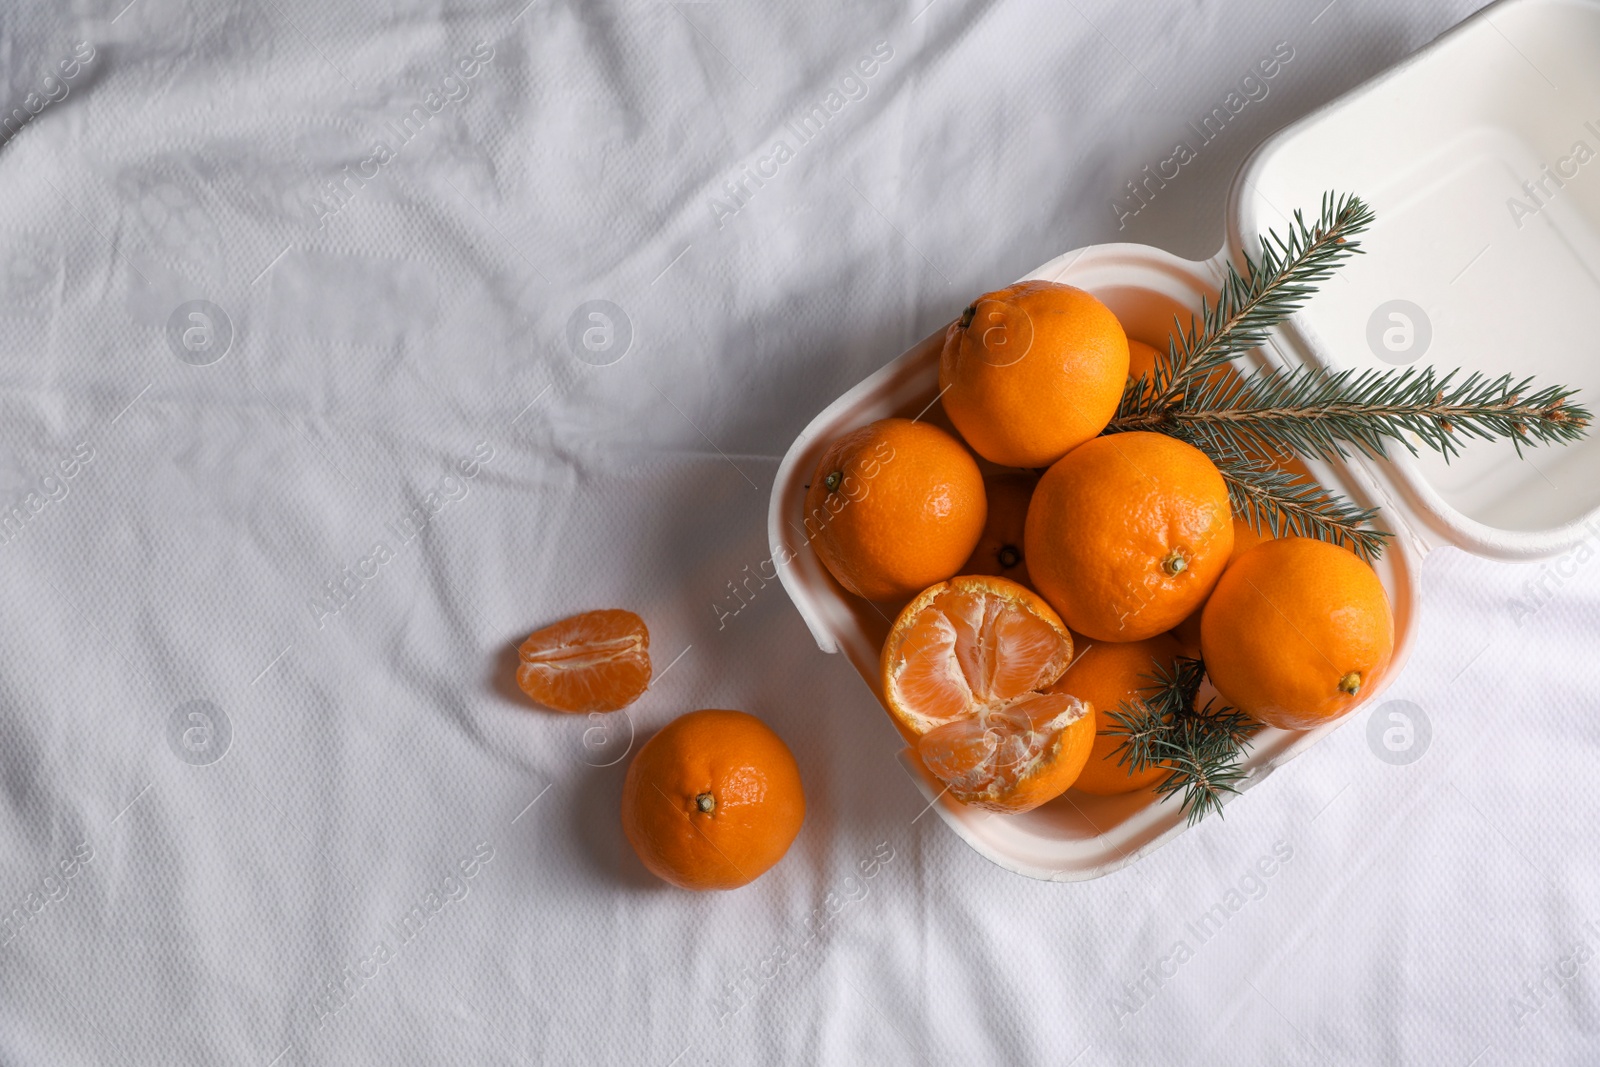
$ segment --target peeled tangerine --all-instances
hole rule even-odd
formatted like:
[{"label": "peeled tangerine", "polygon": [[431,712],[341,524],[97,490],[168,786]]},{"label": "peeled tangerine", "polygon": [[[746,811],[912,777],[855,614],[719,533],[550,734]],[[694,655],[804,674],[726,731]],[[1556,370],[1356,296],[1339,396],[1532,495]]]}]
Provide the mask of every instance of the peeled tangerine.
[{"label": "peeled tangerine", "polygon": [[1096,729],[1092,707],[1073,695],[1045,691],[1062,676],[1072,658],[1073,639],[1054,611],[1037,594],[1006,578],[964,575],[927,588],[900,613],[884,647],[882,661],[884,700],[894,722],[929,771],[961,802],[1005,813],[1025,812],[1058,796],[1073,784],[1089,757]]},{"label": "peeled tangerine", "polygon": [[1201,622],[1201,649],[1209,678],[1224,700],[1268,725],[1290,730],[1307,730],[1347,714],[1371,693],[1392,660],[1395,624],[1387,594],[1374,569],[1345,548],[1315,539],[1290,537],[1260,542],[1229,565],[1205,606]]}]

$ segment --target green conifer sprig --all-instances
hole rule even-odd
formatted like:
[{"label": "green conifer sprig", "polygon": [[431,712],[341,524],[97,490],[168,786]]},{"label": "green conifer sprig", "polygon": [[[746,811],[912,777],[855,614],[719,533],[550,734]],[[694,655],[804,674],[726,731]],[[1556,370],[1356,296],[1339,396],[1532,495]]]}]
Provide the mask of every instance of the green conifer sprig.
[{"label": "green conifer sprig", "polygon": [[1208,448],[1228,488],[1232,508],[1256,529],[1277,537],[1289,535],[1315,538],[1345,545],[1370,562],[1380,557],[1391,534],[1372,525],[1378,514],[1377,508],[1362,508],[1323,489],[1320,485],[1268,464],[1246,460],[1225,447],[1214,452]]},{"label": "green conifer sprig", "polygon": [[1464,439],[1509,439],[1519,454],[1525,445],[1573,442],[1583,436],[1593,417],[1587,408],[1571,401],[1577,391],[1560,385],[1534,390],[1533,380],[1453,371],[1441,375],[1431,367],[1396,371],[1301,367],[1290,370],[1267,369],[1251,375],[1215,375],[1191,387],[1180,404],[1166,411],[1152,408],[1119,418],[1114,430],[1168,430],[1208,451],[1267,454],[1279,449],[1308,458],[1346,457],[1348,445],[1369,456],[1387,457],[1389,445],[1397,443],[1414,455],[1420,451],[1412,439],[1448,459],[1459,454]]},{"label": "green conifer sprig", "polygon": [[1356,453],[1385,458],[1395,443],[1416,455],[1421,445],[1451,459],[1466,440],[1509,438],[1520,456],[1524,446],[1575,441],[1588,432],[1592,412],[1573,401],[1575,390],[1561,386],[1535,388],[1532,380],[1411,368],[1400,370],[1300,368],[1214,373],[1264,343],[1272,329],[1301,308],[1348,257],[1363,252],[1355,238],[1370,227],[1375,215],[1359,196],[1326,194],[1317,221],[1308,224],[1298,211],[1287,239],[1272,232],[1261,238],[1258,256],[1245,256],[1243,273],[1230,265],[1216,301],[1205,301],[1186,327],[1179,321],[1151,373],[1129,382],[1107,432],[1156,431],[1179,437],[1206,452],[1226,479],[1233,507],[1259,531],[1313,537],[1347,545],[1369,561],[1378,557],[1390,535],[1371,526],[1376,513],[1334,496],[1317,484],[1279,469],[1271,459],[1328,459]]},{"label": "green conifer sprig", "polygon": [[1170,669],[1158,664],[1138,701],[1124,702],[1109,717],[1108,733],[1124,738],[1118,749],[1119,762],[1135,774],[1155,765],[1168,769],[1155,788],[1159,796],[1181,795],[1181,809],[1192,824],[1212,811],[1221,812],[1224,794],[1237,793],[1237,784],[1246,776],[1240,764],[1259,723],[1235,709],[1212,701],[1197,708],[1197,695],[1206,670],[1201,659],[1178,658]]},{"label": "green conifer sprig", "polygon": [[1162,411],[1172,408],[1210,371],[1265,343],[1269,331],[1301,308],[1345,259],[1362,251],[1354,237],[1370,227],[1374,214],[1358,196],[1324,194],[1319,221],[1309,226],[1297,210],[1289,237],[1284,239],[1272,231],[1261,237],[1258,256],[1245,256],[1246,269],[1243,274],[1230,265],[1216,301],[1203,301],[1200,313],[1185,329],[1180,322],[1169,341],[1168,351],[1157,359],[1147,396],[1142,401],[1137,390],[1130,389],[1133,403],[1140,409]]}]

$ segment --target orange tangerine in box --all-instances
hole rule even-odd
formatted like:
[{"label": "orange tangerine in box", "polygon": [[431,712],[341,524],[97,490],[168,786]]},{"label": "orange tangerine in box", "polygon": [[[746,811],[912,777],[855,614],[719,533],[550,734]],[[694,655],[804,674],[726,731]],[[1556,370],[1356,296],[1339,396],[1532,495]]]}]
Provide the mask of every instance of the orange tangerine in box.
[{"label": "orange tangerine in box", "polygon": [[1182,652],[1178,640],[1165,634],[1141,641],[1120,643],[1094,642],[1084,649],[1050,691],[1070,694],[1095,707],[1096,733],[1089,760],[1072,787],[1083,792],[1104,796],[1127,793],[1159,782],[1167,772],[1164,766],[1154,765],[1137,772],[1120,759],[1118,750],[1124,739],[1108,732],[1113,724],[1110,715],[1119,711],[1122,704],[1137,703],[1154,683],[1152,677],[1158,668],[1171,672]]},{"label": "orange tangerine in box", "polygon": [[1201,625],[1201,645],[1208,676],[1225,701],[1269,725],[1290,730],[1307,730],[1348,713],[1371,691],[1389,665],[1394,646],[1394,620],[1387,593],[1373,568],[1346,548],[1315,539],[1288,537],[1260,542],[1229,566],[1205,607]]},{"label": "orange tangerine in box", "polygon": [[948,329],[941,354],[939,378],[943,408],[964,439],[982,457],[1002,466],[1033,468],[1046,466],[1101,432],[1115,413],[1126,383],[1129,361],[1127,336],[1114,314],[1092,294],[1074,287],[1047,281],[1025,281],[979,297]]},{"label": "orange tangerine in box", "polygon": [[1159,354],[1156,348],[1144,342],[1130,337],[1128,342],[1130,357],[1127,380],[1130,385],[1143,377],[1147,393],[1153,384],[1154,370]]},{"label": "orange tangerine in box", "polygon": [[985,488],[975,459],[958,440],[937,427],[904,418],[886,418],[846,434],[825,449],[806,492],[804,530],[826,568],[847,591],[870,600],[902,600],[957,573],[977,545],[987,518]]},{"label": "orange tangerine in box", "polygon": [[1073,630],[1099,641],[1136,641],[1168,631],[1203,604],[1227,563],[1234,539],[1227,487],[1214,464],[1197,448],[1160,433],[1132,432],[1099,436],[1069,453],[1043,475],[1030,505],[1025,532],[1025,551],[1033,584]]},{"label": "orange tangerine in box", "polygon": [[1026,517],[1032,494],[1039,480],[1036,474],[1018,471],[996,474],[985,479],[988,515],[983,533],[975,550],[960,572],[964,574],[984,574],[1005,577],[1024,585],[1030,584],[1023,547]]},{"label": "orange tangerine in box", "polygon": [[1073,784],[1087,760],[1094,740],[1094,710],[1074,695],[1047,691],[1071,662],[1073,639],[1054,611],[1035,593],[1008,579],[988,576],[963,576],[931,586],[906,606],[894,624],[882,652],[882,681],[886,707],[899,730],[913,747],[924,767],[961,802],[1005,813],[1025,812],[1056,797]]}]

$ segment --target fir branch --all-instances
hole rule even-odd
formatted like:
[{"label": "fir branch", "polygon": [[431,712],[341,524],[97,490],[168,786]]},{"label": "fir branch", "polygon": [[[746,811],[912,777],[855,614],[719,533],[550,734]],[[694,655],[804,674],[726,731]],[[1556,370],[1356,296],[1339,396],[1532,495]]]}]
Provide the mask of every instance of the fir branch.
[{"label": "fir branch", "polygon": [[1378,513],[1377,508],[1362,508],[1289,471],[1261,463],[1251,462],[1230,451],[1213,452],[1206,448],[1226,483],[1233,511],[1246,519],[1257,532],[1269,533],[1274,538],[1289,535],[1318,539],[1348,546],[1368,562],[1380,557],[1392,533],[1371,526]]},{"label": "fir branch", "polygon": [[1557,385],[1533,390],[1531,377],[1515,381],[1509,374],[1493,379],[1477,372],[1460,379],[1458,370],[1441,375],[1431,367],[1396,372],[1372,369],[1331,371],[1311,366],[1285,371],[1270,369],[1243,376],[1215,375],[1191,388],[1177,407],[1164,411],[1150,408],[1120,417],[1108,430],[1152,430],[1173,433],[1211,453],[1225,450],[1245,454],[1287,450],[1304,458],[1346,457],[1346,444],[1369,456],[1386,457],[1389,442],[1398,442],[1414,455],[1419,451],[1409,435],[1448,459],[1459,453],[1462,440],[1510,438],[1519,455],[1523,446],[1573,441],[1583,437],[1593,418],[1588,408],[1571,402],[1576,390]]},{"label": "fir branch", "polygon": [[1117,748],[1118,766],[1128,766],[1130,773],[1138,773],[1160,762],[1159,745],[1168,732],[1167,717],[1153,707],[1147,699],[1121,702],[1116,710],[1106,712],[1110,723],[1105,732],[1124,738]]},{"label": "fir branch", "polygon": [[1167,769],[1155,792],[1163,798],[1180,794],[1182,810],[1192,824],[1213,811],[1221,813],[1224,793],[1237,793],[1237,784],[1247,776],[1240,765],[1259,723],[1235,709],[1209,701],[1202,707],[1195,707],[1205,668],[1200,659],[1179,658],[1170,669],[1157,664],[1141,699],[1122,703],[1117,711],[1110,712],[1108,733],[1124,737],[1118,749],[1119,763],[1135,773],[1156,765]]},{"label": "fir branch", "polygon": [[1204,663],[1197,658],[1177,657],[1169,668],[1157,663],[1152,674],[1142,676],[1151,683],[1140,691],[1151,694],[1145,699],[1164,715],[1177,715],[1187,712],[1192,708],[1205,677]]},{"label": "fir branch", "polygon": [[1199,660],[1179,657],[1170,668],[1156,663],[1154,674],[1145,676],[1150,682],[1141,692],[1148,694],[1132,704],[1125,702],[1109,717],[1122,728],[1114,731],[1127,737],[1119,751],[1119,765],[1127,765],[1135,774],[1162,760],[1158,747],[1168,731],[1168,721],[1192,705],[1204,677],[1204,669]]},{"label": "fir branch", "polygon": [[[1215,709],[1209,701],[1206,707],[1179,721],[1170,740],[1163,744],[1168,753],[1166,761],[1171,768],[1155,789],[1159,796],[1181,795],[1181,806],[1190,823],[1198,822],[1211,812],[1222,813],[1224,793],[1238,793],[1237,783],[1248,777],[1240,765],[1249,737],[1237,740],[1232,720],[1245,717],[1232,708]],[[1213,715],[1229,721],[1213,724]]]},{"label": "fir branch", "polygon": [[[1203,301],[1200,314],[1185,330],[1178,322],[1166,354],[1159,357],[1143,405],[1163,411],[1176,405],[1193,385],[1209,371],[1264,343],[1269,330],[1303,307],[1323,281],[1349,256],[1362,252],[1353,237],[1369,228],[1374,214],[1358,196],[1324,194],[1319,219],[1309,227],[1298,209],[1287,240],[1270,231],[1260,238],[1259,256],[1253,259],[1246,253],[1244,275],[1231,265],[1215,302]],[[1140,391],[1130,390],[1135,404],[1140,402]]]}]

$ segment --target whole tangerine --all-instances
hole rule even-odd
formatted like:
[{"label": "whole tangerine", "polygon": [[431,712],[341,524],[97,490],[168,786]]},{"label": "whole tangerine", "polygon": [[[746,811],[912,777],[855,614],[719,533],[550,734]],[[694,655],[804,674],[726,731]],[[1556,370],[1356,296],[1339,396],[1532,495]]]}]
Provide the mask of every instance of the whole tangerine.
[{"label": "whole tangerine", "polygon": [[960,568],[960,574],[982,574],[1009,578],[1025,586],[1030,585],[1023,545],[1027,510],[1039,477],[1031,472],[1004,472],[986,477],[987,521],[978,544],[968,561]]},{"label": "whole tangerine", "polygon": [[826,568],[847,591],[870,600],[905,600],[925,587],[955,575],[976,547],[988,517],[983,479],[974,457],[953,436],[937,427],[904,418],[886,418],[846,434],[832,443],[822,454],[805,496],[805,532]]},{"label": "whole tangerine", "polygon": [[1084,649],[1050,691],[1070,694],[1094,706],[1096,723],[1094,743],[1087,763],[1072,788],[1094,795],[1109,796],[1130,792],[1159,782],[1167,772],[1167,767],[1157,764],[1136,772],[1118,754],[1124,738],[1108,731],[1114,724],[1110,717],[1125,703],[1132,704],[1146,695],[1157,667],[1170,671],[1183,652],[1177,639],[1167,633],[1144,640],[1124,643],[1096,642]]},{"label": "whole tangerine", "polygon": [[1073,630],[1097,641],[1140,641],[1171,629],[1203,603],[1222,573],[1232,549],[1233,525],[1226,483],[1214,464],[1195,447],[1164,434],[1130,431],[1096,438],[1067,454],[1044,474],[1030,504],[1025,533],[1025,551],[1033,584]]},{"label": "whole tangerine", "polygon": [[1394,619],[1388,595],[1373,568],[1344,547],[1309,538],[1287,537],[1262,541],[1230,564],[1206,605],[1201,621],[1201,645],[1208,676],[1224,700],[1268,725],[1290,730],[1306,730],[1349,713],[1375,688],[1391,661],[1394,643]]},{"label": "whole tangerine", "polygon": [[804,821],[805,803],[798,767],[786,743],[761,720],[741,711],[708,709],[691,712],[673,720],[639,750],[629,767],[623,787],[621,814],[625,834],[643,864],[655,875],[675,885],[696,890],[737,888],[754,880],[784,857]]},{"label": "whole tangerine", "polygon": [[1128,341],[1130,357],[1127,379],[1128,385],[1132,386],[1142,378],[1144,382],[1144,392],[1148,394],[1154,383],[1154,373],[1160,354],[1154,346],[1130,337]]},{"label": "whole tangerine", "polygon": [[940,360],[940,383],[943,408],[966,442],[982,457],[1002,466],[1033,468],[1046,466],[1103,430],[1118,407],[1128,376],[1129,346],[1121,323],[1103,303],[1086,291],[1059,283],[1034,279],[981,296],[948,328]]}]

